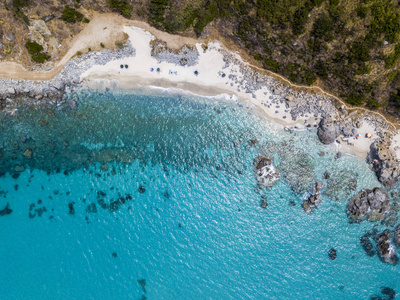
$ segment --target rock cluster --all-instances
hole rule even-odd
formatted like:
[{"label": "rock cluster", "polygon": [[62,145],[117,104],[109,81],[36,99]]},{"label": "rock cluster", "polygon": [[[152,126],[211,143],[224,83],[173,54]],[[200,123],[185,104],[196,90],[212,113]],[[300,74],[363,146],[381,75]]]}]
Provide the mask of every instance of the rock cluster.
[{"label": "rock cluster", "polygon": [[372,190],[364,189],[350,200],[348,205],[347,212],[349,218],[354,221],[359,222],[366,220],[373,222],[383,219],[390,208],[390,202],[386,191],[381,188],[375,188]]},{"label": "rock cluster", "polygon": [[309,196],[307,200],[304,200],[302,206],[305,212],[308,214],[315,210],[322,200],[321,199],[321,191],[325,186],[324,184],[320,182],[316,182],[313,189],[313,193]]},{"label": "rock cluster", "polygon": [[154,40],[152,43],[152,48],[151,55],[156,58],[160,62],[164,61],[166,62],[184,66],[193,66],[198,63],[199,53],[197,49],[185,46],[178,51],[174,51],[168,48],[167,47],[165,42],[158,40]]},{"label": "rock cluster", "polygon": [[259,155],[254,161],[254,167],[256,174],[257,180],[259,184],[265,187],[270,187],[276,183],[280,180],[280,171],[272,164],[273,160],[265,156],[264,156]]},{"label": "rock cluster", "polygon": [[327,117],[329,118],[322,118],[319,124],[317,134],[322,143],[326,144],[330,144],[333,143],[340,134],[341,130],[338,122],[334,119]]},{"label": "rock cluster", "polygon": [[391,140],[382,138],[372,143],[370,147],[370,151],[367,157],[367,161],[373,165],[373,169],[376,173],[379,180],[386,188],[392,187],[397,181],[400,175],[400,170],[395,152],[390,148]]}]

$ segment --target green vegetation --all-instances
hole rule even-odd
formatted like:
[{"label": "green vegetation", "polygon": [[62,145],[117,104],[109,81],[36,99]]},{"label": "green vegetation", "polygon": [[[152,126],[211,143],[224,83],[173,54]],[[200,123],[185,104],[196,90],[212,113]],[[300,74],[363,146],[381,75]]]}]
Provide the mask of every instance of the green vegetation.
[{"label": "green vegetation", "polygon": [[100,44],[101,48],[105,48],[105,45],[101,42]]},{"label": "green vegetation", "polygon": [[384,62],[385,60],[385,68],[390,68],[394,66],[400,57],[400,44],[396,44],[394,52],[390,55],[386,57],[385,56]]},{"label": "green vegetation", "polygon": [[[23,20],[26,25],[29,26],[30,24],[29,18],[27,17],[21,9],[29,5],[29,0],[13,0],[12,2],[12,6],[14,9],[16,16]],[[7,5],[6,8],[8,8]]]},{"label": "green vegetation", "polygon": [[120,41],[116,41],[115,44],[119,49],[120,47],[120,49],[124,47],[124,43]]},{"label": "green vegetation", "polygon": [[108,3],[110,7],[115,9],[125,17],[128,18],[130,18],[132,14],[132,7],[128,1],[126,0],[109,0]]},{"label": "green vegetation", "polygon": [[83,14],[73,8],[72,8],[68,5],[66,5],[62,14],[62,19],[66,22],[70,23],[74,23],[82,21],[84,17]]},{"label": "green vegetation", "polygon": [[26,44],[25,45],[33,61],[39,63],[43,63],[48,60],[49,60],[51,56],[46,53],[41,52],[44,50],[42,46],[39,44],[33,41],[28,40]]}]

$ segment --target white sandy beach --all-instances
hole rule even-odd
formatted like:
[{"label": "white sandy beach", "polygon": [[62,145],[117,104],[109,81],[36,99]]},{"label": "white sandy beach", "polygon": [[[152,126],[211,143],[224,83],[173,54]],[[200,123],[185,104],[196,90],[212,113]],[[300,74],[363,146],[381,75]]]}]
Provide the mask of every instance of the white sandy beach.
[{"label": "white sandy beach", "polygon": [[[124,26],[124,30],[129,36],[131,42],[136,51],[136,56],[112,61],[104,65],[96,65],[81,75],[81,79],[85,82],[88,87],[96,89],[117,88],[126,90],[149,86],[157,86],[167,88],[176,88],[189,91],[199,95],[208,96],[214,96],[224,93],[236,96],[243,100],[248,101],[262,110],[269,118],[285,127],[304,129],[307,124],[313,125],[320,121],[312,116],[299,118],[294,122],[284,104],[280,105],[272,104],[270,98],[272,91],[266,86],[252,94],[247,92],[235,82],[240,82],[243,78],[240,65],[233,63],[225,64],[223,46],[217,41],[208,44],[205,51],[202,44],[196,42],[195,46],[200,54],[198,64],[190,67],[178,65],[166,62],[160,62],[151,55],[151,47],[150,42],[155,39],[153,35],[141,28]],[[364,122],[359,131],[361,138],[357,139],[353,137],[347,138],[339,137],[340,144],[336,144],[339,151],[365,158],[369,150],[371,144],[377,136],[375,129],[369,122]],[[244,63],[238,54],[230,52],[240,63]],[[375,138],[369,139],[364,137],[366,133],[372,133]],[[233,75],[236,80],[232,79],[229,75]],[[128,65],[127,70],[124,65]],[[120,69],[122,64],[124,68]]]}]

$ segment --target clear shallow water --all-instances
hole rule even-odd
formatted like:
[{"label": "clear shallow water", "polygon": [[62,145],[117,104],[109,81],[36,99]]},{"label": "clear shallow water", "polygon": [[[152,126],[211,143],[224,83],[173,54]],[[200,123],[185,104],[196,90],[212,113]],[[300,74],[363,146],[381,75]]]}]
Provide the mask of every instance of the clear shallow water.
[{"label": "clear shallow water", "polygon": [[[373,227],[373,223],[349,224],[345,212],[348,197],[365,187],[380,186],[375,176],[360,159],[346,155],[336,161],[333,149],[318,143],[315,131],[288,133],[278,130],[253,111],[230,102],[179,96],[154,96],[83,92],[75,97],[79,104],[78,111],[21,108],[19,118],[2,117],[2,150],[0,188],[0,209],[9,202],[13,213],[0,218],[1,256],[2,264],[0,295],[6,299],[156,299],[367,299],[385,285],[400,291],[400,268],[382,263],[377,256],[369,258],[360,246],[359,238]],[[298,182],[321,180],[326,169],[334,175],[352,169],[354,178],[358,181],[356,190],[345,192],[332,188],[339,201],[332,200],[325,196],[317,211],[307,216],[301,207],[304,192]],[[286,178],[268,190],[259,190],[252,169],[253,160],[261,152],[271,154]],[[260,208],[261,194],[268,197],[268,209]],[[329,260],[328,252],[333,246],[337,251],[337,260]],[[22,155],[28,146],[33,150],[33,158],[27,159]],[[14,170],[16,164],[25,166],[26,170],[17,176]],[[260,147],[250,147],[249,140],[255,138],[260,141]],[[100,170],[103,163],[108,163],[108,171]],[[146,281],[145,291],[137,280]],[[74,214],[70,214],[69,204],[73,204]],[[287,205],[294,200],[295,206]]]}]

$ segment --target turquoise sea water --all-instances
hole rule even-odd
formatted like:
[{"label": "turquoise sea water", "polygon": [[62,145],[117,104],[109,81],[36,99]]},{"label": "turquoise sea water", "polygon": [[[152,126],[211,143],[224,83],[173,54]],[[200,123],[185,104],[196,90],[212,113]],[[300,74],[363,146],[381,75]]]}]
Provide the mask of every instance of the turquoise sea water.
[{"label": "turquoise sea water", "polygon": [[[18,117],[1,116],[0,210],[9,203],[13,213],[0,217],[1,299],[368,299],[372,294],[380,295],[380,288],[386,286],[400,292],[400,266],[389,265],[365,254],[359,242],[360,237],[374,227],[374,223],[349,224],[346,214],[347,200],[361,189],[380,186],[375,175],[361,159],[345,155],[335,160],[335,150],[319,143],[314,130],[290,133],[280,130],[256,111],[234,102],[185,95],[102,93],[85,91],[72,96],[80,106],[75,112],[66,107],[20,108]],[[258,188],[252,167],[254,158],[260,153],[272,156],[283,177],[271,190]],[[307,216],[300,205],[316,180],[326,182],[328,186],[318,209]],[[337,249],[337,259],[331,260],[327,254],[331,248]],[[262,195],[268,198],[268,208],[259,207]],[[325,170],[333,174],[330,182],[323,179]],[[349,188],[347,182],[357,180],[356,189]],[[32,158],[23,156],[27,148],[32,149]],[[25,172],[15,172],[16,165],[25,167]],[[248,142],[256,138],[260,143],[254,147]],[[377,225],[379,231],[387,227]]]}]

